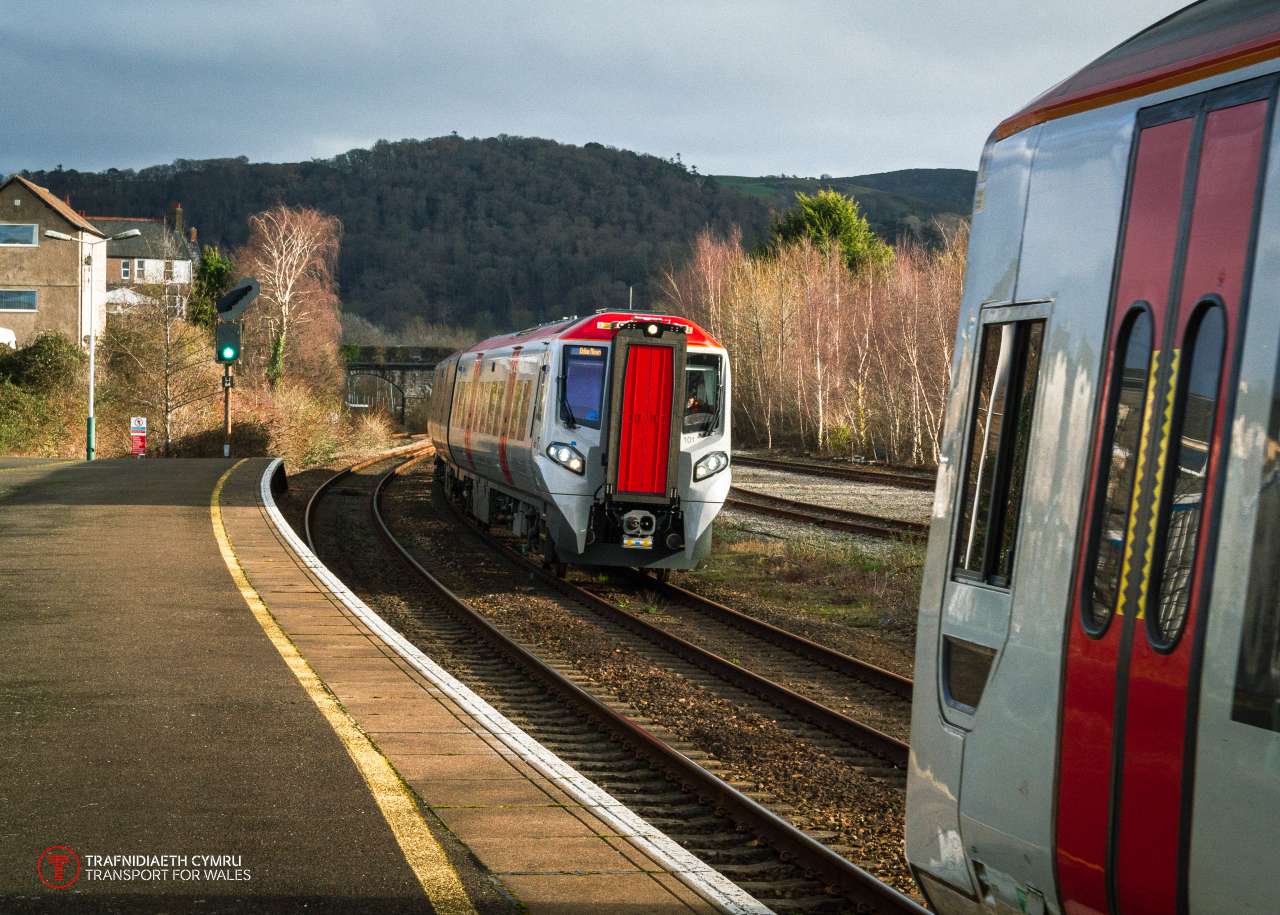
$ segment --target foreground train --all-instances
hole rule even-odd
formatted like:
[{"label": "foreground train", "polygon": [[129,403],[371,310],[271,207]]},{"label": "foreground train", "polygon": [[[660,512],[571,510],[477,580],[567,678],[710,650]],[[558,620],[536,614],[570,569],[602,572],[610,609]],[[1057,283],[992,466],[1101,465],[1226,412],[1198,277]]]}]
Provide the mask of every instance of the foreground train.
[{"label": "foreground train", "polygon": [[985,150],[978,175],[968,265],[920,612],[907,807],[906,855],[931,903],[944,914],[986,911],[1092,913],[1271,912],[1280,910],[1275,872],[1280,850],[1280,138],[1274,128],[1280,69],[1280,4],[1205,0],[1160,22],[1053,89],[996,129]]},{"label": "foreground train", "polygon": [[730,483],[730,380],[727,353],[704,329],[681,317],[602,311],[585,318],[568,319],[480,343],[441,362],[435,370],[428,430],[445,470],[447,490],[485,524],[507,524],[562,573],[566,564],[664,569],[689,569],[710,552],[713,520],[727,496]]}]

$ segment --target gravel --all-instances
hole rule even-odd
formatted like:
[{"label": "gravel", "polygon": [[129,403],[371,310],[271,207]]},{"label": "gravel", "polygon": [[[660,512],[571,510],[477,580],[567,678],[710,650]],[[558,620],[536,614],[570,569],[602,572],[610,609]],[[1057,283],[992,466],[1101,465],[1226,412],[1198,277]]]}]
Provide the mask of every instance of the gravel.
[{"label": "gravel", "polygon": [[922,522],[929,521],[933,498],[933,492],[874,483],[784,472],[761,468],[735,465],[732,470],[734,485],[784,498],[883,517]]}]

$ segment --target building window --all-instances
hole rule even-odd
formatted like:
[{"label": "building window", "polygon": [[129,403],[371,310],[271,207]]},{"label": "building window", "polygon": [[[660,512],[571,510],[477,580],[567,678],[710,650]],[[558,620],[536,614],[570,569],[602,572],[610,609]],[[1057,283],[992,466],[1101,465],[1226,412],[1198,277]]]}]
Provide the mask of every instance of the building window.
[{"label": "building window", "polygon": [[963,477],[955,558],[955,575],[961,579],[976,579],[1002,588],[1010,585],[1044,331],[1043,319],[985,325],[978,361],[978,382],[971,415],[967,463]]},{"label": "building window", "polygon": [[0,223],[0,246],[36,246],[38,242],[38,224],[10,224]]},{"label": "building window", "polygon": [[131,261],[128,259],[123,259],[120,263],[121,279],[127,281],[131,279]]},{"label": "building window", "polygon": [[135,259],[135,277],[138,282],[146,282],[145,263],[143,259]]},{"label": "building window", "polygon": [[164,282],[169,283],[173,282],[173,261],[167,259],[164,263],[164,275],[163,273]]},{"label": "building window", "polygon": [[37,293],[33,290],[0,290],[0,311],[35,311],[37,307]]}]

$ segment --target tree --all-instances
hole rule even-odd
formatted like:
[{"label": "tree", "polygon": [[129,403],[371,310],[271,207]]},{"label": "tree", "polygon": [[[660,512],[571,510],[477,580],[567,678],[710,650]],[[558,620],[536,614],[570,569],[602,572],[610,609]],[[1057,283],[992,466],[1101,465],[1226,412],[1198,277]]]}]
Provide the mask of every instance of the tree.
[{"label": "tree", "polygon": [[161,455],[168,456],[173,443],[184,435],[200,419],[194,405],[221,393],[208,335],[202,328],[194,327],[185,317],[178,298],[163,285],[139,285],[134,287],[138,299],[123,314],[112,316],[102,340],[103,355],[111,382],[109,396],[130,411],[155,417]]},{"label": "tree", "polygon": [[796,207],[784,214],[772,227],[773,244],[776,250],[806,239],[820,251],[827,253],[834,247],[839,249],[845,264],[852,273],[886,268],[893,263],[893,249],[875,235],[855,200],[830,189],[823,189],[812,195],[796,192]]},{"label": "tree", "polygon": [[234,280],[234,267],[230,259],[221,253],[219,247],[204,245],[200,263],[195,272],[188,307],[188,318],[193,325],[211,329],[217,320],[215,308],[216,301],[229,290]]},{"label": "tree", "polygon": [[252,330],[266,331],[255,335],[264,338],[270,351],[265,374],[274,388],[286,373],[286,356],[291,339],[309,326],[322,331],[321,340],[311,342],[333,350],[335,359],[339,327],[335,275],[335,268],[339,250],[341,224],[337,218],[314,209],[277,206],[249,218],[250,239],[238,259],[245,271],[258,279],[261,289],[260,299],[247,320]]}]

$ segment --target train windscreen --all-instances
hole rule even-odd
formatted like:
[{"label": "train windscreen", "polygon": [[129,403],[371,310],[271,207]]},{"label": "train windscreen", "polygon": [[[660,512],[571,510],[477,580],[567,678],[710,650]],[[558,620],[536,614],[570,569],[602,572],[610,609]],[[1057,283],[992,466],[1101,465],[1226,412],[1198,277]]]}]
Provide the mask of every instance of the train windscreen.
[{"label": "train windscreen", "polygon": [[601,407],[604,384],[607,351],[603,347],[589,346],[568,346],[565,352],[560,410],[562,421],[570,425],[579,425],[599,430],[601,421]]}]

